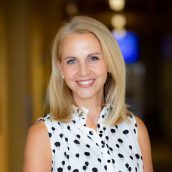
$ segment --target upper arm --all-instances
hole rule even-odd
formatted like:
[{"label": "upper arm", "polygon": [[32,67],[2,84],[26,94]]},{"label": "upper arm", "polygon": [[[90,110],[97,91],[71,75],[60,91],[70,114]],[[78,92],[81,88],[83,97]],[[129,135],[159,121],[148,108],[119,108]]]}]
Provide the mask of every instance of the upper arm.
[{"label": "upper arm", "polygon": [[46,172],[50,172],[51,170],[51,149],[47,130],[44,123],[41,121],[31,126],[28,133],[26,145],[24,157],[24,163],[23,172],[39,172],[37,171]]},{"label": "upper arm", "polygon": [[151,155],[151,146],[149,137],[147,129],[145,125],[141,119],[137,117],[136,118],[138,129],[138,140],[140,147],[143,159],[144,167],[144,172],[153,172],[152,156]]}]

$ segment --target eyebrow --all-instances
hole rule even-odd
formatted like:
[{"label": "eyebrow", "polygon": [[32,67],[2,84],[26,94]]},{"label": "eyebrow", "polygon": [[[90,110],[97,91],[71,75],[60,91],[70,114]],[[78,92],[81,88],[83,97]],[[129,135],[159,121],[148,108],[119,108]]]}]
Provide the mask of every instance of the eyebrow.
[{"label": "eyebrow", "polygon": [[94,55],[101,55],[101,53],[92,53],[87,56],[88,57]]},{"label": "eyebrow", "polygon": [[72,58],[77,58],[74,56],[67,56],[69,57],[65,57],[64,60],[66,60]]},{"label": "eyebrow", "polygon": [[[65,59],[63,60],[66,60],[72,58],[78,58],[74,56],[68,56],[63,58]],[[88,54],[87,57],[89,57],[93,55],[101,55],[101,53],[90,53],[92,54]]]}]

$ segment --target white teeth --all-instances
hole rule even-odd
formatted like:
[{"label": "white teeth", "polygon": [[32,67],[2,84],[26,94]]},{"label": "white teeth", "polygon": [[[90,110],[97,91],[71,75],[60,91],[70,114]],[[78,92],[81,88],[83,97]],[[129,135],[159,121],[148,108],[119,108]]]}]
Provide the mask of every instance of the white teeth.
[{"label": "white teeth", "polygon": [[91,83],[93,80],[89,80],[87,81],[80,81],[79,83],[83,85],[87,85]]}]

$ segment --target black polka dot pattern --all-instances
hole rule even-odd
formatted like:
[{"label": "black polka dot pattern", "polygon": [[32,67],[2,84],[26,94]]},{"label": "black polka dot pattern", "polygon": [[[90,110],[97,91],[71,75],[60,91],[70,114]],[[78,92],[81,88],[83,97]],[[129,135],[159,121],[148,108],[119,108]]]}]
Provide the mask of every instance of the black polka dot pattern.
[{"label": "black polka dot pattern", "polygon": [[86,122],[88,110],[83,108],[74,107],[71,122],[65,123],[53,120],[50,114],[40,119],[45,123],[48,130],[47,136],[50,138],[50,142],[52,151],[52,172],[85,172],[83,171],[92,172],[126,172],[130,171],[134,172],[136,171],[143,172],[143,165],[141,152],[139,146],[137,139],[137,124],[134,116],[130,115],[127,119],[131,122],[124,121],[119,124],[112,126],[108,126],[104,124],[104,121],[107,117],[111,109],[111,105],[106,105],[101,112],[97,125],[96,131],[86,126]]}]

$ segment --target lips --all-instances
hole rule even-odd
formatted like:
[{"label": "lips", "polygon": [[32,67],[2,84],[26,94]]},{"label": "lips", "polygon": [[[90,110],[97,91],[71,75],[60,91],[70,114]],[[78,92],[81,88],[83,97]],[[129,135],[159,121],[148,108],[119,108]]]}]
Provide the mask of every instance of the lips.
[{"label": "lips", "polygon": [[89,79],[91,80],[87,80],[77,81],[77,83],[78,85],[83,88],[87,88],[93,85],[95,80],[96,79]]}]

